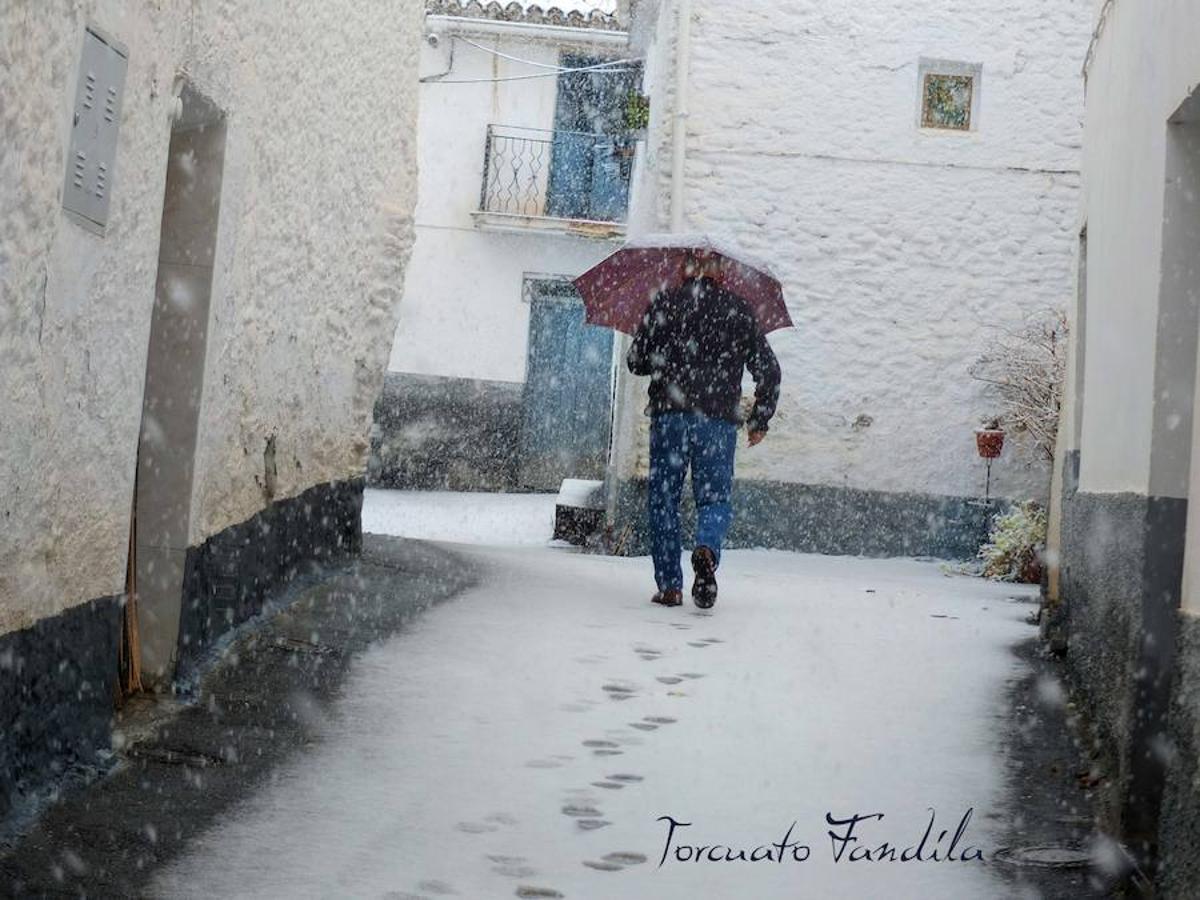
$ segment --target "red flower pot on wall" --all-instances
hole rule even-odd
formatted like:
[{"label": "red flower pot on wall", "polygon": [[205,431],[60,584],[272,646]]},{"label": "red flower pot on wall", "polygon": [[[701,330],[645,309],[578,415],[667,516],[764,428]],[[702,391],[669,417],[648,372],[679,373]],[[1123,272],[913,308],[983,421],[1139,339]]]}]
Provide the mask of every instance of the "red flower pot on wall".
[{"label": "red flower pot on wall", "polygon": [[976,429],[975,434],[978,453],[981,458],[992,459],[998,458],[1001,454],[1004,442],[1005,432],[998,429]]}]

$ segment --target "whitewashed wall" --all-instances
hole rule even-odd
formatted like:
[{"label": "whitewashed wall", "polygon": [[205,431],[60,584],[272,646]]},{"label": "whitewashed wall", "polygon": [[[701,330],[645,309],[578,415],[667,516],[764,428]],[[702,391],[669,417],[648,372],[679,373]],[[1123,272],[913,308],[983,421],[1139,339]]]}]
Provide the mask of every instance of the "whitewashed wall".
[{"label": "whitewashed wall", "polygon": [[[1088,0],[1059,3],[938,0],[899,12],[893,3],[872,2],[838,6],[804,0],[777,0],[730,9],[714,0],[695,0],[688,101],[684,228],[721,233],[776,262],[797,328],[771,336],[783,367],[783,399],[768,442],[738,458],[740,476],[883,490],[967,496],[982,494],[984,470],[971,434],[981,418],[1000,408],[967,373],[996,328],[1017,326],[1028,314],[1065,307],[1071,299],[1078,214],[1082,97],[1080,70],[1091,27]],[[977,130],[965,134],[918,128],[918,64],[923,57],[983,65]],[[664,227],[669,190],[671,101],[674,2],[644,3],[640,15],[662,15],[650,59],[660,58],[651,101],[659,107],[656,177],[634,216],[639,228]],[[1003,495],[1045,497],[1049,474],[1045,466],[1009,449],[993,469],[993,491]],[[621,454],[618,472],[644,473],[644,442]]]},{"label": "whitewashed wall", "polygon": [[[420,91],[419,157],[420,186],[416,220],[417,239],[409,269],[389,367],[394,372],[514,382],[524,382],[529,308],[521,293],[525,274],[578,275],[613,251],[613,243],[567,235],[538,233],[506,234],[476,229],[471,213],[479,209],[486,131],[488,124],[552,129],[557,87],[554,76],[507,82],[467,84],[422,84]],[[482,31],[464,34],[469,40],[511,56],[557,66],[562,48],[619,55],[620,47],[567,43],[545,30],[526,27],[527,37],[498,37]],[[538,70],[459,43],[454,48],[453,69],[444,80],[492,79],[534,73]],[[424,47],[420,54],[422,77],[447,71],[452,39],[442,32],[438,48]],[[436,33],[447,30],[431,18],[427,30]]]},{"label": "whitewashed wall", "polygon": [[1089,76],[1084,166],[1086,175],[1083,202],[1088,227],[1087,320],[1082,418],[1080,491],[1149,493],[1157,318],[1162,262],[1167,121],[1200,81],[1194,48],[1200,44],[1200,5],[1194,0],[1163,0],[1152,16],[1128,0],[1114,4],[1105,38],[1098,43]]},{"label": "whitewashed wall", "polygon": [[[1153,16],[1126,0],[1113,6],[1089,69],[1083,203],[1088,229],[1086,305],[1076,313],[1087,318],[1082,360],[1082,383],[1068,391],[1069,417],[1078,423],[1079,440],[1071,448],[1080,450],[1080,491],[1100,494],[1126,492],[1156,496],[1165,492],[1151,478],[1156,403],[1171,402],[1155,390],[1155,367],[1167,347],[1159,345],[1160,298],[1164,272],[1164,230],[1194,243],[1198,227],[1194,205],[1198,178],[1193,170],[1190,182],[1168,187],[1168,124],[1200,83],[1200,1],[1167,0]],[[1189,504],[1183,608],[1200,612],[1200,533],[1195,502]],[[1200,497],[1200,465],[1197,460],[1198,436],[1192,433],[1191,486],[1181,496]],[[1165,219],[1167,196],[1193,204],[1190,215]],[[1188,128],[1194,136],[1200,128],[1200,109],[1193,109]],[[1195,269],[1195,258],[1179,261]],[[1200,426],[1200,416],[1192,415],[1192,427]],[[1075,427],[1065,431],[1074,439]]]},{"label": "whitewashed wall", "polygon": [[[0,6],[0,107],[5,137],[0,150],[0,383],[0,634],[79,603],[122,591],[168,147],[172,80],[180,69],[228,114],[228,135],[193,502],[192,544],[251,515],[265,505],[261,484],[265,440],[276,435],[279,498],[363,472],[372,405],[384,371],[409,244],[415,191],[416,62],[420,6],[381,0],[303,0],[282,17],[271,4],[63,0]],[[98,238],[66,220],[59,206],[83,28],[96,24],[129,47],[129,65],[108,234]]]}]

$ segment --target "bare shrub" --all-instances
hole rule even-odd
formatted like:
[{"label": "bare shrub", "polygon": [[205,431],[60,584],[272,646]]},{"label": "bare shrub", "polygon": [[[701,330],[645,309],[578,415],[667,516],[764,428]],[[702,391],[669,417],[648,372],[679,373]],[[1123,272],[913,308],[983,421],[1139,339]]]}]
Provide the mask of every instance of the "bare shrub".
[{"label": "bare shrub", "polygon": [[1053,310],[1033,318],[1017,329],[998,329],[990,347],[969,370],[970,377],[994,387],[1002,405],[1004,421],[1012,432],[1028,436],[1037,454],[1048,461],[1053,461],[1066,367],[1068,325],[1065,313]]}]

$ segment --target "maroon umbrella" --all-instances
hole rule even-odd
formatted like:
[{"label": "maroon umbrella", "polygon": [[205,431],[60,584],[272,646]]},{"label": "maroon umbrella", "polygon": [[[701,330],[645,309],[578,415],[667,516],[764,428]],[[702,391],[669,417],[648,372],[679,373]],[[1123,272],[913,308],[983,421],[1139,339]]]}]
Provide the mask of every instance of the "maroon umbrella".
[{"label": "maroon umbrella", "polygon": [[792,325],[780,283],[765,264],[751,261],[746,255],[708,237],[693,235],[653,235],[631,242],[574,280],[585,305],[587,323],[609,327],[631,334],[635,332],[655,294],[661,290],[679,287],[685,279],[685,267],[690,257],[719,260],[719,271],[712,277],[720,286],[744,299],[751,309],[764,333]]}]

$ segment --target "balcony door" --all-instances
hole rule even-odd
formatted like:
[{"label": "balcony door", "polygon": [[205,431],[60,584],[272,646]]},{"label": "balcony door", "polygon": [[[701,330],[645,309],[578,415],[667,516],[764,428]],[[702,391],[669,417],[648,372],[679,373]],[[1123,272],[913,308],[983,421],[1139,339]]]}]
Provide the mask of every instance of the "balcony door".
[{"label": "balcony door", "polygon": [[[620,66],[621,71],[597,70],[559,74],[551,165],[546,214],[557,217],[603,221],[622,221],[626,213],[633,155],[633,139],[628,136],[625,111],[630,93],[638,89],[641,79],[640,68]],[[561,65],[566,68],[578,69],[603,63],[604,59],[567,53],[561,56]]]},{"label": "balcony door", "polygon": [[585,324],[583,304],[570,282],[541,279],[527,282],[531,302],[521,450],[520,479],[522,487],[535,490],[557,490],[565,477],[603,479],[607,462],[611,424],[613,333],[608,329]]}]

